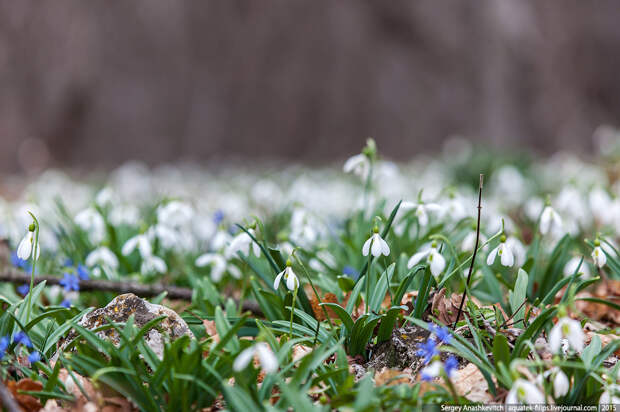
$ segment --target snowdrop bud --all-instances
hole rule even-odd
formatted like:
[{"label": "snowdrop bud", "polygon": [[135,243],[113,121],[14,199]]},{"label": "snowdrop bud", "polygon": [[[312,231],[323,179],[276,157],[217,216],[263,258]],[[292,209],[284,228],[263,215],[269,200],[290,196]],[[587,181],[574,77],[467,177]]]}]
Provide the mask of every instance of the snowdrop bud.
[{"label": "snowdrop bud", "polygon": [[568,392],[570,387],[570,383],[567,376],[561,369],[557,368],[557,372],[556,370],[553,377],[553,382],[554,397],[559,398],[566,395]]},{"label": "snowdrop bud", "polygon": [[522,379],[517,379],[514,383],[507,396],[505,401],[506,405],[525,404],[541,404],[545,403],[545,398],[542,392],[535,384]]},{"label": "snowdrop bud", "polygon": [[607,260],[606,255],[600,246],[600,242],[597,238],[594,243],[595,246],[593,250],[591,255],[595,265],[599,268],[601,268],[605,265]]},{"label": "snowdrop bud", "polygon": [[566,339],[570,347],[572,347],[576,352],[580,352],[583,350],[584,340],[584,334],[580,322],[567,317],[562,317],[552,329],[549,335],[549,344],[552,353],[557,353],[560,351],[562,344],[562,339]]}]

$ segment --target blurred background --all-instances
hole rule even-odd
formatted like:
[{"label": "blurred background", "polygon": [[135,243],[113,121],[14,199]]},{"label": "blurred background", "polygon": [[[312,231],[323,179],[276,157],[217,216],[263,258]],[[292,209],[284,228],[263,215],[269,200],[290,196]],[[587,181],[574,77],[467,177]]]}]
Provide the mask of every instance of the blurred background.
[{"label": "blurred background", "polygon": [[281,160],[322,164],[358,152],[369,135],[376,139],[383,155],[400,160],[438,149],[445,139],[458,134],[493,147],[526,149],[546,154],[562,148],[588,154],[593,148],[592,134],[600,124],[620,125],[620,6],[614,0],[546,2],[534,1],[280,1],[168,1],[0,0],[0,173],[30,173],[49,167],[109,168],[134,158],[153,164],[188,160],[207,165],[226,159]]}]

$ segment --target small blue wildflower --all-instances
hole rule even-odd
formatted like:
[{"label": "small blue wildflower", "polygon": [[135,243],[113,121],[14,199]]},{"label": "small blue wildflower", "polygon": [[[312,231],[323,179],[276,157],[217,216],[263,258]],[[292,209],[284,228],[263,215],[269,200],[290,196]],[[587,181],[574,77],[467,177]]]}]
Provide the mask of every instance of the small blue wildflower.
[{"label": "small blue wildflower", "polygon": [[77,267],[77,274],[80,280],[89,280],[89,272],[86,266],[79,264]]},{"label": "small blue wildflower", "polygon": [[422,344],[418,344],[418,348],[417,355],[424,358],[424,364],[428,364],[434,356],[439,355],[439,352],[437,348],[437,342],[433,338],[429,338],[426,342]]},{"label": "small blue wildflower", "polygon": [[64,278],[60,280],[59,284],[64,287],[65,291],[79,291],[79,279],[77,276],[67,273],[63,273]]},{"label": "small blue wildflower", "polygon": [[18,268],[23,268],[27,261],[20,259],[17,254],[15,250],[14,252],[11,253],[11,264],[14,266]]},{"label": "small blue wildflower", "polygon": [[8,336],[2,336],[4,337],[0,338],[0,359],[1,361],[4,357],[10,343],[10,340]]},{"label": "small blue wildflower", "polygon": [[17,290],[20,295],[25,296],[28,294],[29,290],[29,286],[28,284],[24,284],[18,287],[17,286]]},{"label": "small blue wildflower", "polygon": [[453,356],[449,356],[445,362],[444,364],[444,368],[446,373],[449,378],[453,376],[452,375],[457,368],[458,367],[458,363],[457,359]]},{"label": "small blue wildflower", "polygon": [[67,309],[71,307],[71,301],[68,299],[64,299],[60,304],[60,306],[67,308]]},{"label": "small blue wildflower", "polygon": [[37,362],[41,360],[41,354],[37,351],[33,351],[28,355],[28,359],[31,364]]},{"label": "small blue wildflower", "polygon": [[430,322],[429,321],[428,327],[429,325],[429,329],[441,342],[445,344],[449,344],[451,342],[452,338],[452,337],[448,328],[442,327],[441,327]]},{"label": "small blue wildflower", "polygon": [[31,341],[25,332],[21,331],[20,331],[13,336],[13,342],[17,344],[17,345],[21,344],[29,348],[33,348],[31,347],[33,346]]},{"label": "small blue wildflower", "polygon": [[359,276],[359,272],[353,267],[348,265],[343,267],[342,272],[344,274],[351,277],[356,278]]},{"label": "small blue wildflower", "polygon": [[69,268],[73,266],[73,262],[71,258],[66,258],[68,259],[65,259],[64,263],[64,267]]},{"label": "small blue wildflower", "polygon": [[225,215],[224,215],[223,211],[218,209],[214,214],[213,216],[213,220],[216,225],[219,225],[223,220]]}]

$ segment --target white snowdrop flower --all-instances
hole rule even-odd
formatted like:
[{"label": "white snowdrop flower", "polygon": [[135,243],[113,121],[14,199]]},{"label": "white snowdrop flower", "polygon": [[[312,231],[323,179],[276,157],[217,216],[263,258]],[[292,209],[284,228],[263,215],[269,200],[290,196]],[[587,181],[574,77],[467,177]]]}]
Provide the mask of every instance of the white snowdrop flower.
[{"label": "white snowdrop flower", "polygon": [[559,398],[566,395],[570,388],[570,383],[568,378],[564,372],[560,369],[556,367],[557,368],[553,368],[552,375],[552,380],[554,395],[555,398]]},{"label": "white snowdrop flower", "polygon": [[599,400],[599,404],[601,405],[620,404],[620,385],[613,384],[608,386],[601,396]]},{"label": "white snowdrop flower", "polygon": [[524,245],[519,239],[514,236],[509,236],[506,240],[506,245],[512,252],[514,256],[516,265],[520,268],[525,263],[527,255],[527,251]]},{"label": "white snowdrop flower", "polygon": [[167,250],[174,249],[179,245],[180,241],[180,237],[177,231],[170,227],[163,224],[159,223],[149,228],[146,233],[151,240],[157,238],[162,248]]},{"label": "white snowdrop flower", "polygon": [[600,245],[600,241],[599,240],[595,240],[595,246],[593,250],[591,255],[594,263],[598,268],[602,268],[606,264],[607,260],[605,252],[602,249]]},{"label": "white snowdrop flower", "polygon": [[358,154],[349,158],[345,163],[342,170],[346,173],[352,173],[357,176],[365,182],[368,177],[370,170],[370,159],[366,155],[362,154]]},{"label": "white snowdrop flower", "polygon": [[430,265],[430,269],[433,276],[437,278],[441,273],[444,269],[446,264],[444,257],[438,252],[436,242],[433,242],[430,248],[421,251],[413,255],[409,260],[407,265],[409,269],[410,269],[423,259],[426,258],[427,263]]},{"label": "white snowdrop flower", "polygon": [[467,212],[463,203],[463,199],[457,196],[453,195],[441,206],[441,211],[443,216],[453,221],[457,222],[467,217]]},{"label": "white snowdrop flower", "polygon": [[528,199],[525,203],[523,208],[526,216],[532,221],[536,221],[541,214],[545,206],[544,200],[538,197],[533,197]]},{"label": "white snowdrop flower", "polygon": [[246,368],[252,359],[256,356],[263,370],[267,373],[272,373],[278,371],[278,362],[276,357],[269,345],[263,342],[259,342],[252,346],[243,350],[236,358],[233,364],[233,371],[239,372]]},{"label": "white snowdrop flower", "polygon": [[380,236],[379,231],[376,226],[373,230],[373,234],[366,240],[363,246],[362,251],[363,256],[368,256],[370,252],[374,257],[378,257],[382,255],[388,256],[390,253],[390,249],[386,241]]},{"label": "white snowdrop flower", "polygon": [[[587,278],[591,277],[591,273],[589,268],[584,259],[582,263],[582,258],[578,256],[575,256],[568,261],[564,267],[563,272],[564,276],[572,276],[576,271],[579,266],[579,274],[583,275],[583,277]],[[579,265],[581,261],[581,266]]]},{"label": "white snowdrop flower", "polygon": [[223,230],[218,230],[212,238],[210,244],[211,249],[218,251],[222,249],[231,241],[232,237],[229,233]]},{"label": "white snowdrop flower", "polygon": [[[248,233],[243,231],[235,236],[226,250],[225,257],[229,259],[237,254],[237,252],[241,252],[244,255],[249,257],[252,251],[256,257],[260,257],[260,248],[256,242],[254,242]],[[249,229],[248,232],[254,236],[256,235],[253,229]]]},{"label": "white snowdrop flower", "polygon": [[74,221],[88,236],[90,241],[94,244],[98,244],[102,242],[105,237],[106,231],[105,223],[103,218],[98,211],[92,208],[86,208],[75,216]]},{"label": "white snowdrop flower", "polygon": [[[461,244],[461,250],[468,252],[473,252],[475,247],[476,241],[476,231],[474,227],[474,230],[468,233],[463,240]],[[479,246],[484,244],[487,240],[486,236],[480,232],[479,241]],[[485,248],[486,250],[486,245]]]},{"label": "white snowdrop flower", "polygon": [[123,246],[121,251],[124,256],[128,256],[137,248],[142,258],[145,258],[152,255],[152,248],[149,237],[145,234],[139,234],[127,240]]},{"label": "white snowdrop flower", "polygon": [[99,191],[95,197],[95,202],[99,207],[105,207],[114,204],[118,200],[112,188],[108,187],[105,187]]},{"label": "white snowdrop flower", "polygon": [[[28,260],[33,253],[34,245],[34,225],[31,225],[26,235],[22,239],[19,244],[17,250],[17,256],[22,260]],[[36,256],[33,258],[37,261],[40,256],[40,244],[36,249]]]},{"label": "white snowdrop flower", "polygon": [[274,289],[278,289],[280,283],[282,278],[284,278],[286,283],[287,288],[292,291],[295,291],[296,288],[299,287],[299,281],[296,275],[292,269],[290,259],[286,263],[286,268],[281,272],[277,275],[274,281]]},{"label": "white snowdrop flower", "polygon": [[146,255],[148,256],[143,256],[143,260],[141,266],[141,273],[144,274],[156,273],[161,274],[165,273],[167,270],[167,265],[163,259],[155,255]]},{"label": "white snowdrop flower", "polygon": [[562,339],[567,339],[569,346],[577,352],[581,352],[583,350],[584,340],[584,334],[580,322],[567,317],[562,317],[551,330],[549,336],[549,342],[551,353],[557,353],[561,350]]},{"label": "white snowdrop flower", "polygon": [[192,207],[185,203],[180,201],[172,201],[162,206],[159,206],[157,210],[157,221],[172,228],[181,228],[190,224],[194,214]]},{"label": "white snowdrop flower", "polygon": [[540,220],[540,230],[541,234],[545,235],[548,233],[559,233],[562,228],[562,220],[558,213],[549,205],[544,208],[544,209],[541,215]]},{"label": "white snowdrop flower", "polygon": [[140,216],[139,209],[135,205],[131,205],[121,204],[114,203],[111,208],[108,214],[108,218],[111,224],[115,226],[125,225],[132,226],[136,226],[140,220]]},{"label": "white snowdrop flower", "polygon": [[198,257],[195,262],[196,266],[201,267],[211,265],[211,279],[215,282],[219,282],[227,271],[236,279],[241,279],[241,271],[234,265],[229,263],[222,255],[214,253],[207,253]]},{"label": "white snowdrop flower", "polygon": [[433,203],[424,203],[420,201],[419,203],[415,204],[411,202],[404,202],[400,205],[404,210],[411,209],[415,208],[415,214],[418,219],[420,226],[427,226],[429,222],[429,215],[433,213],[440,213],[443,209],[439,204]]},{"label": "white snowdrop flower", "polygon": [[98,265],[102,266],[106,266],[114,269],[118,268],[119,263],[118,259],[114,253],[108,248],[104,246],[102,246],[90,252],[86,258],[85,262],[88,267],[92,267]]},{"label": "white snowdrop flower", "polygon": [[503,234],[500,240],[500,244],[494,249],[490,252],[487,258],[487,265],[491,266],[495,262],[496,256],[500,255],[500,260],[502,265],[508,267],[512,267],[514,264],[514,256],[512,251],[508,245],[507,245],[505,236]]},{"label": "white snowdrop flower", "polygon": [[546,403],[544,394],[542,392],[535,384],[523,379],[517,379],[508,393],[505,401],[506,405],[527,404],[542,404]]}]

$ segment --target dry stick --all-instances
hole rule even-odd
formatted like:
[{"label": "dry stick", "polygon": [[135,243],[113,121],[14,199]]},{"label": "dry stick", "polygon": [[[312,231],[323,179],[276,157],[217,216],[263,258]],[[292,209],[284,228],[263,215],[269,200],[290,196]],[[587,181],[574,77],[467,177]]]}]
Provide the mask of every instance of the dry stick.
[{"label": "dry stick", "polygon": [[455,329],[460,317],[466,296],[470,281],[472,276],[473,268],[478,249],[479,239],[480,234],[481,206],[481,198],[482,194],[483,182],[484,175],[480,174],[479,188],[478,209],[477,223],[476,234],[476,240],[473,254],[470,265],[467,279],[466,284],[460,304],[456,319],[453,326],[453,330]]},{"label": "dry stick", "polygon": [[0,381],[0,399],[1,403],[8,412],[17,412],[21,411],[21,409],[1,379]]},{"label": "dry stick", "polygon": [[[102,291],[122,293],[133,293],[142,297],[153,297],[167,291],[167,297],[171,299],[178,299],[191,301],[193,289],[161,284],[144,285],[136,282],[120,281],[96,280],[79,280],[79,286],[81,291]],[[30,275],[11,268],[5,268],[0,274],[0,282],[23,283],[28,283],[30,280]],[[43,281],[55,285],[59,284],[62,278],[50,275],[36,275],[34,281],[35,285]],[[247,301],[242,302],[242,310],[251,312],[257,315],[263,314],[260,308],[255,302]]]}]

